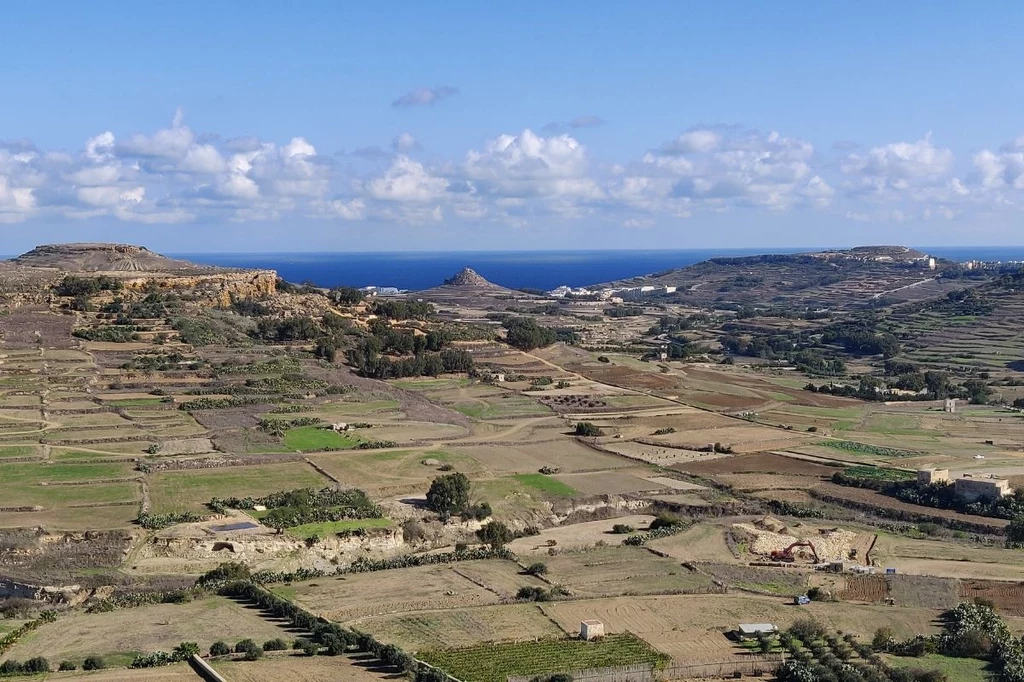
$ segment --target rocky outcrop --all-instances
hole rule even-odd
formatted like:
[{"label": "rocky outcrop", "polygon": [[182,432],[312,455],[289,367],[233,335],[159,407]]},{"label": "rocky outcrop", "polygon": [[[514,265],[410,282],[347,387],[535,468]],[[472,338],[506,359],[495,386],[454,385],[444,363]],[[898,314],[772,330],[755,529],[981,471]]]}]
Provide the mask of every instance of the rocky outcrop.
[{"label": "rocky outcrop", "polygon": [[123,285],[127,291],[148,291],[153,287],[168,291],[188,291],[191,296],[207,300],[223,306],[229,306],[232,299],[259,298],[276,294],[277,273],[269,269],[256,271],[214,272],[209,274],[182,276],[175,276],[157,273],[125,279]]},{"label": "rocky outcrop", "polygon": [[444,285],[451,286],[495,286],[472,269],[467,267],[449,279],[445,280]]}]

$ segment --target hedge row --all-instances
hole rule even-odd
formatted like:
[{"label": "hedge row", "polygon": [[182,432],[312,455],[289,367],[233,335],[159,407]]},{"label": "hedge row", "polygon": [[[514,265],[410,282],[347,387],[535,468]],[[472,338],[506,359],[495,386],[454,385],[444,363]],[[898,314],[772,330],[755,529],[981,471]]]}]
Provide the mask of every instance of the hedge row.
[{"label": "hedge row", "polygon": [[329,655],[341,654],[350,649],[371,653],[385,664],[399,669],[412,676],[415,682],[458,682],[441,671],[419,661],[395,645],[382,643],[370,634],[346,628],[318,617],[287,600],[272,593],[260,586],[248,581],[237,581],[226,584],[221,590],[222,595],[248,599],[261,608],[289,621],[295,627],[310,632],[315,640],[326,647]]},{"label": "hedge row", "polygon": [[27,622],[15,629],[0,638],[0,654],[4,653],[16,645],[24,636],[38,628],[44,624],[55,621],[57,617],[57,612],[52,610],[47,610],[40,613],[36,619]]},{"label": "hedge row", "polygon": [[463,561],[490,559],[496,558],[516,561],[517,557],[512,551],[505,548],[494,549],[486,547],[436,554],[411,554],[387,559],[373,560],[361,558],[346,567],[329,572],[318,569],[302,569],[288,573],[282,572],[262,571],[252,574],[252,580],[261,584],[287,583],[331,576],[442,564]]}]

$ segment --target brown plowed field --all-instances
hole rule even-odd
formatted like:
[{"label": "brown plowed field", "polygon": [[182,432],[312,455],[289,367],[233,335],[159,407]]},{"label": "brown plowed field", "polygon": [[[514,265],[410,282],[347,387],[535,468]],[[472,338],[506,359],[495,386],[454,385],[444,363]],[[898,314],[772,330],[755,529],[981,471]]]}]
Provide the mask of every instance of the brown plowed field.
[{"label": "brown plowed field", "polygon": [[784,474],[808,477],[826,478],[831,476],[838,468],[802,460],[769,453],[763,454],[740,455],[691,464],[682,464],[672,468],[702,475],[751,473]]},{"label": "brown plowed field", "polygon": [[869,575],[867,576],[853,576],[846,579],[844,588],[839,591],[838,598],[844,601],[855,601],[873,603],[881,603],[889,596],[890,590],[889,584],[883,575]]},{"label": "brown plowed field", "polygon": [[966,580],[959,583],[959,597],[971,600],[978,598],[986,599],[992,602],[998,611],[1015,616],[1024,616],[1024,583],[1018,583],[974,580]]}]

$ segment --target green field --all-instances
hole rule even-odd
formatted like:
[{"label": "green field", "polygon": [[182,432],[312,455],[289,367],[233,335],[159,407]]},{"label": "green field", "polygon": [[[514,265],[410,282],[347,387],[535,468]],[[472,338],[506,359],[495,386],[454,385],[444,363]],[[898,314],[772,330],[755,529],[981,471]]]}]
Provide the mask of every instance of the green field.
[{"label": "green field", "polygon": [[467,648],[421,652],[419,658],[466,682],[503,682],[511,675],[539,675],[593,668],[630,665],[644,663],[659,665],[667,663],[669,657],[655,650],[644,640],[629,634],[608,635],[601,640],[588,642],[575,639],[556,639],[503,644],[485,644]]},{"label": "green field", "polygon": [[327,537],[341,532],[362,529],[387,528],[392,525],[391,520],[384,518],[372,518],[368,519],[353,519],[327,522],[304,524],[286,529],[286,533],[292,536],[304,539],[315,537]]},{"label": "green field", "polygon": [[134,472],[130,464],[106,463],[97,464],[51,463],[38,462],[40,463],[12,463],[0,465],[0,480],[9,488],[34,485],[46,482],[62,482],[99,480],[130,477]]},{"label": "green field", "polygon": [[460,402],[450,405],[453,409],[475,419],[496,419],[513,417],[536,416],[551,414],[550,409],[530,398],[513,394],[501,394],[479,399],[473,402]]},{"label": "green field", "polygon": [[214,497],[224,498],[233,496],[264,495],[274,492],[309,487],[321,488],[331,483],[303,461],[290,463],[189,470],[163,471],[151,476],[150,489],[153,513],[161,513],[191,511],[200,512],[205,510],[205,504]]},{"label": "green field", "polygon": [[355,448],[363,439],[353,434],[344,434],[314,426],[304,426],[290,429],[284,435],[285,449],[306,452],[329,449],[348,449]]},{"label": "green field", "polygon": [[0,447],[0,458],[30,457],[36,454],[35,448],[32,446],[11,446],[7,447]]},{"label": "green field", "polygon": [[956,658],[944,656],[940,654],[928,654],[921,657],[907,657],[887,656],[886,660],[893,668],[918,668],[926,670],[937,670],[946,674],[950,682],[987,682],[996,678],[986,670],[988,665],[985,661],[972,658]]},{"label": "green field", "polygon": [[528,488],[542,491],[550,495],[562,497],[571,497],[577,494],[576,490],[570,486],[547,475],[537,473],[535,474],[518,474],[513,477]]},{"label": "green field", "polygon": [[861,479],[883,481],[900,482],[913,480],[916,478],[916,474],[912,472],[902,470],[871,466],[851,466],[843,470],[842,474],[849,477]]}]

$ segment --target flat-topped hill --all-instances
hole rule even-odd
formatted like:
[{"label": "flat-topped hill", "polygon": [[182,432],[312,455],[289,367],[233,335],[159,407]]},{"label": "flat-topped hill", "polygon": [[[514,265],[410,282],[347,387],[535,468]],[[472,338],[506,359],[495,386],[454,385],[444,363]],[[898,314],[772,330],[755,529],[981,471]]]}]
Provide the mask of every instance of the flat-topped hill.
[{"label": "flat-topped hill", "polygon": [[881,299],[904,300],[928,298],[962,285],[940,278],[941,273],[956,265],[904,246],[865,246],[853,248],[791,254],[769,254],[735,257],[717,257],[686,267],[619,281],[606,286],[625,287],[669,285],[677,287],[676,300],[703,306],[730,303],[737,303],[764,306],[774,304],[831,308],[858,307],[868,301]]},{"label": "flat-topped hill", "polygon": [[66,244],[52,244],[39,246],[15,258],[11,262],[22,266],[57,269],[68,272],[121,272],[132,273],[149,272],[184,273],[226,271],[230,269],[203,266],[157,254],[142,246],[112,243],[70,243]]}]

